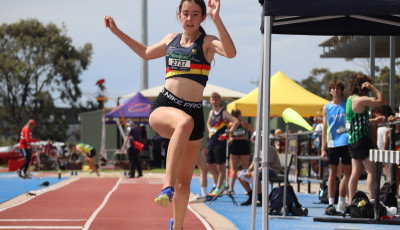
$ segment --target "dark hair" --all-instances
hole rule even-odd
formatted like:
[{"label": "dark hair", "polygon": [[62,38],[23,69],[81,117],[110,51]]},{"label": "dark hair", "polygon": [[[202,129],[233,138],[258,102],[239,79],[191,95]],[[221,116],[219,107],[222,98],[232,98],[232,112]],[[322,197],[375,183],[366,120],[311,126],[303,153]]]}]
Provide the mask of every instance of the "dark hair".
[{"label": "dark hair", "polygon": [[238,109],[235,110],[234,108],[231,112],[231,116],[232,115],[237,118],[238,118],[239,115],[241,115],[241,111]]},{"label": "dark hair", "polygon": [[70,150],[77,145],[73,144],[69,144],[69,148]]},{"label": "dark hair", "polygon": [[[207,8],[205,3],[204,0],[181,0],[181,1],[177,10],[177,14],[179,12],[181,12],[183,4],[186,2],[194,2],[198,5],[200,6],[202,15],[206,15],[207,13]],[[206,33],[202,26],[200,26],[199,29],[200,32],[206,35]]]},{"label": "dark hair", "polygon": [[364,82],[368,82],[372,83],[372,79],[371,77],[364,74],[351,74],[349,77],[349,95],[353,95],[356,94],[362,96],[364,96],[368,94],[370,90],[368,89],[361,89],[361,87]]},{"label": "dark hair", "polygon": [[386,105],[379,106],[373,109],[374,112],[386,117],[393,116],[395,115],[394,111],[392,109],[389,105],[386,104]]},{"label": "dark hair", "polygon": [[334,80],[333,80],[329,83],[328,87],[329,93],[331,89],[336,88],[340,88],[342,92],[342,96],[343,96],[343,92],[345,87],[342,81],[337,79]]}]

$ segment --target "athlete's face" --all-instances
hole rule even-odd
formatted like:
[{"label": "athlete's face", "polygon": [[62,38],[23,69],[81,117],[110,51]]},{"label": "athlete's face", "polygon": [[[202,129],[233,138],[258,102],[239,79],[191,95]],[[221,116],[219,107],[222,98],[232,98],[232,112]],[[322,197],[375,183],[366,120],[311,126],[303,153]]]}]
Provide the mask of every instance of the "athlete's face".
[{"label": "athlete's face", "polygon": [[191,31],[197,32],[199,29],[201,22],[203,22],[206,16],[202,14],[201,9],[199,5],[192,1],[188,1],[184,3],[183,3],[182,7],[181,12],[178,12],[179,19],[181,23],[184,30],[188,32],[193,32]]},{"label": "athlete's face", "polygon": [[210,99],[210,103],[212,106],[213,107],[218,107],[221,103],[221,99],[218,97],[211,97]]},{"label": "athlete's face", "polygon": [[330,94],[334,97],[339,97],[343,95],[342,89],[338,86],[334,87],[333,86],[330,90]]}]

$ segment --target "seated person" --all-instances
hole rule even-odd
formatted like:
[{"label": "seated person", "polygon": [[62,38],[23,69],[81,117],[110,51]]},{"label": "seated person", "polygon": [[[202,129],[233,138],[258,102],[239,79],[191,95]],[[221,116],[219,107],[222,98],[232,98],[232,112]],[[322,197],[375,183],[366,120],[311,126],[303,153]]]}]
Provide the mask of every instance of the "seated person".
[{"label": "seated person", "polygon": [[[398,151],[400,150],[400,125],[396,125],[395,130],[395,150]],[[397,189],[399,195],[400,193],[400,165],[397,165],[395,168],[396,173],[396,177]],[[383,168],[383,170],[389,181],[391,180],[391,164],[385,164]],[[389,129],[386,133],[385,138],[385,143],[384,147],[386,151],[387,150],[391,148],[389,147],[390,141],[390,131]]]},{"label": "seated person", "polygon": [[[253,180],[254,170],[254,161],[253,161],[247,170],[243,170],[239,172],[237,177],[239,181],[242,185],[246,191],[248,198],[245,202],[241,203],[241,206],[246,206],[251,204],[252,196],[252,189],[250,188],[250,184],[251,184]],[[282,166],[279,160],[278,154],[275,148],[271,145],[270,144],[268,151],[268,157],[270,162],[268,166],[269,168],[269,178],[271,178],[276,177],[281,170]],[[260,166],[259,171],[258,192],[257,190],[258,197],[257,206],[262,206],[261,183],[262,168]]]},{"label": "seated person", "polygon": [[286,142],[285,138],[286,138],[282,130],[280,129],[276,129],[275,132],[275,143],[274,145],[277,151],[277,152],[281,153],[285,153],[285,146]]}]

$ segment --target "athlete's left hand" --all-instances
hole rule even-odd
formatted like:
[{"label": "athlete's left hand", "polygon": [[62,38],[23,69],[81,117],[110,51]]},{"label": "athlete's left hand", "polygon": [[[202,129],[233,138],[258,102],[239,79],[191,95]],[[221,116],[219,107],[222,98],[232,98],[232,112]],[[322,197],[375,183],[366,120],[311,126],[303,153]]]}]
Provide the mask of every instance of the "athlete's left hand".
[{"label": "athlete's left hand", "polygon": [[215,17],[219,15],[220,7],[220,0],[209,0],[208,3],[207,7],[207,11],[211,18],[214,19],[215,19]]}]

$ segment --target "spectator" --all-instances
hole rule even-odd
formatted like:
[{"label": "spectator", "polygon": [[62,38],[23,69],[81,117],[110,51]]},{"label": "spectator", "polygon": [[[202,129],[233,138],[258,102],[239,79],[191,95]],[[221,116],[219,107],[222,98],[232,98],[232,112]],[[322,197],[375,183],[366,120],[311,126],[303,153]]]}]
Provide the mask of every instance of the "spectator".
[{"label": "spectator", "polygon": [[285,153],[285,136],[283,135],[283,131],[280,129],[276,129],[274,135],[275,133],[275,138],[278,138],[275,141],[274,147],[275,147],[278,153]]},{"label": "spectator", "polygon": [[[251,189],[250,184],[252,184],[253,180],[254,172],[254,160],[249,167],[248,169],[242,170],[238,173],[238,179],[241,184],[246,191],[248,198],[245,202],[241,203],[241,206],[246,206],[251,204],[253,190]],[[276,176],[281,171],[282,167],[281,164],[279,160],[278,154],[275,148],[271,145],[270,144],[268,151],[268,160],[270,161],[268,166],[269,174],[269,178],[277,177]],[[257,206],[260,206],[262,204],[261,183],[262,167],[259,167],[259,171],[258,192],[257,190],[258,197],[257,202]]]},{"label": "spectator", "polygon": [[50,139],[49,138],[45,146],[44,147],[44,154],[50,157],[55,157],[53,156],[52,156],[51,152],[53,148],[53,146]]},{"label": "spectator", "polygon": [[[325,214],[330,215],[335,215],[337,212],[334,206],[335,200],[335,192],[337,187],[339,186],[339,199],[337,207],[337,211],[345,211],[348,205],[346,204],[345,199],[348,188],[348,183],[351,173],[351,158],[348,149],[348,138],[347,131],[345,127],[346,123],[346,107],[347,99],[343,96],[344,89],[344,85],[342,81],[338,80],[334,80],[329,83],[329,92],[332,96],[332,101],[331,101],[323,107],[322,137],[321,152],[321,157],[324,162],[329,162],[328,193],[328,199],[329,205],[325,210]],[[338,172],[339,159],[341,160],[344,173],[343,178],[339,177],[340,181],[340,185],[336,184],[336,179]]]},{"label": "spectator", "polygon": [[206,156],[209,171],[216,175],[218,179],[217,184],[215,189],[208,194],[213,197],[218,196],[225,190],[225,181],[226,177],[225,173],[226,165],[226,145],[227,137],[225,132],[228,128],[228,123],[231,121],[232,125],[229,129],[229,133],[233,133],[239,124],[239,120],[227,112],[221,104],[222,102],[220,94],[213,92],[210,98],[210,102],[212,109],[209,114],[207,123],[207,127],[209,131],[208,152]]},{"label": "spectator", "polygon": [[138,173],[138,177],[139,177],[143,176],[142,171],[141,163],[139,158],[139,154],[141,150],[137,147],[135,146],[135,142],[137,142],[141,143],[141,138],[140,129],[136,126],[135,126],[133,121],[128,121],[127,124],[128,127],[125,139],[121,148],[121,152],[125,152],[125,147],[128,147],[128,151],[129,167],[130,171],[127,177],[130,178],[134,178],[135,176],[135,172],[137,169]]},{"label": "spectator", "polygon": [[[386,104],[387,102],[384,96],[372,83],[372,78],[363,74],[351,74],[349,81],[349,89],[350,95],[347,100],[346,109],[346,127],[348,131],[348,142],[352,160],[352,171],[349,182],[349,204],[357,190],[358,182],[363,167],[365,167],[368,175],[367,178],[367,186],[369,193],[369,199],[375,199],[374,180],[374,164],[369,159],[369,149],[374,148],[373,141],[372,143],[369,122],[369,106],[378,106]],[[368,95],[371,90],[377,97],[369,97]]]},{"label": "spectator", "polygon": [[155,167],[161,168],[162,166],[162,155],[161,155],[164,138],[161,136],[156,132],[155,134],[150,141],[150,142],[152,146],[152,151],[153,155],[152,166]]},{"label": "spectator", "polygon": [[229,191],[231,195],[234,195],[234,185],[236,180],[236,176],[238,171],[238,163],[240,163],[242,169],[247,169],[249,165],[250,153],[250,147],[247,135],[246,136],[247,132],[253,133],[255,131],[251,124],[247,122],[242,120],[241,110],[231,110],[231,114],[239,120],[239,125],[234,131],[229,139],[229,160],[231,176]]},{"label": "spectator", "polygon": [[31,178],[27,173],[31,160],[32,155],[31,144],[33,142],[37,142],[37,140],[32,138],[32,132],[33,128],[37,125],[34,119],[30,119],[24,126],[21,131],[20,137],[19,148],[20,149],[22,154],[25,159],[25,161],[17,172],[18,176],[24,179],[31,179]]}]

